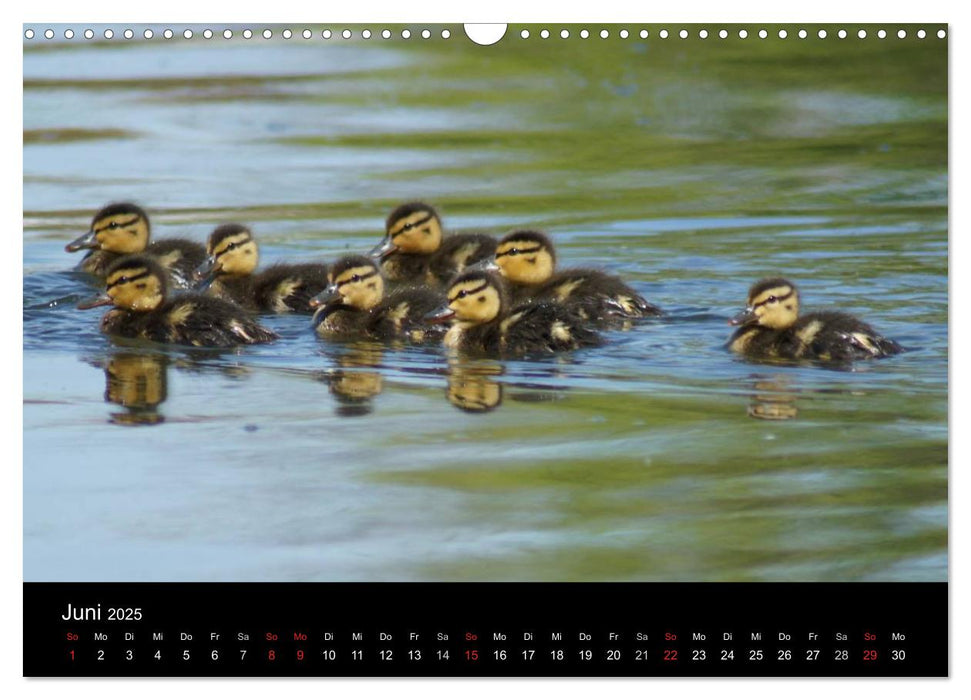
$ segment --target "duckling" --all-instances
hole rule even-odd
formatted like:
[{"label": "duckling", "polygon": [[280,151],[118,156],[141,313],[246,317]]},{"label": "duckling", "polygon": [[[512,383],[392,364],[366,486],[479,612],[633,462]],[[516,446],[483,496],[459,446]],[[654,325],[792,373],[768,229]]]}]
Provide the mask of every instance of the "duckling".
[{"label": "duckling", "polygon": [[369,254],[380,259],[383,272],[387,280],[397,283],[404,282],[441,286],[470,265],[493,256],[496,249],[496,239],[484,234],[453,234],[443,238],[441,219],[436,210],[430,205],[420,202],[402,204],[391,212],[386,222],[386,238]]},{"label": "duckling", "polygon": [[385,295],[385,283],[378,264],[369,257],[350,255],[337,260],[331,267],[328,277],[331,284],[327,289],[310,301],[311,306],[322,307],[316,314],[313,321],[316,332],[323,337],[357,337],[384,340],[400,339],[416,342],[440,338],[444,333],[444,329],[430,328],[422,319],[445,300],[442,294],[425,288],[401,287]]},{"label": "duckling", "polygon": [[467,352],[479,352],[518,355],[556,352],[601,344],[599,333],[586,327],[583,320],[576,312],[553,301],[530,302],[511,308],[502,280],[497,274],[482,270],[470,270],[456,277],[451,283],[447,292],[448,302],[429,316],[429,320],[436,321],[453,319],[453,324],[444,337],[445,347]]},{"label": "duckling", "polygon": [[142,208],[132,203],[125,202],[107,205],[94,215],[89,231],[64,247],[67,252],[76,252],[83,249],[91,249],[78,265],[78,269],[103,279],[110,265],[122,256],[129,254],[144,253],[154,256],[169,273],[176,286],[187,289],[192,272],[205,260],[206,255],[203,247],[197,243],[183,238],[170,238],[150,243],[150,224],[148,216]]},{"label": "duckling", "polygon": [[508,283],[510,294],[516,302],[528,300],[555,300],[575,310],[582,317],[602,326],[618,320],[664,315],[660,308],[648,302],[634,290],[617,277],[595,269],[573,268],[556,272],[556,254],[552,243],[548,236],[538,231],[520,230],[509,234],[499,241],[495,256],[495,264]]},{"label": "duckling", "polygon": [[799,316],[799,294],[794,284],[783,278],[769,278],[757,282],[749,291],[746,308],[728,322],[732,326],[740,326],[729,341],[727,347],[734,352],[751,358],[774,358],[790,360],[815,360],[837,362],[869,358],[880,358],[899,353],[904,349],[895,341],[882,337],[869,325],[845,313],[833,311],[816,312]]},{"label": "duckling", "polygon": [[85,309],[106,305],[115,307],[106,313],[101,322],[101,332],[132,338],[139,338],[157,342],[196,346],[215,347],[270,342],[277,338],[276,334],[255,322],[244,310],[229,302],[200,294],[188,293],[173,299],[168,299],[168,275],[155,258],[147,255],[132,255],[119,258],[106,270],[106,290],[102,295],[79,303],[78,308]]},{"label": "duckling", "polygon": [[259,259],[259,249],[250,229],[240,224],[227,224],[217,227],[210,235],[207,242],[207,259],[194,273],[197,291],[207,290],[211,295],[230,301],[248,310],[273,313],[300,312],[311,313],[310,300],[328,286],[326,265],[317,263],[297,264],[275,264],[254,275]]}]

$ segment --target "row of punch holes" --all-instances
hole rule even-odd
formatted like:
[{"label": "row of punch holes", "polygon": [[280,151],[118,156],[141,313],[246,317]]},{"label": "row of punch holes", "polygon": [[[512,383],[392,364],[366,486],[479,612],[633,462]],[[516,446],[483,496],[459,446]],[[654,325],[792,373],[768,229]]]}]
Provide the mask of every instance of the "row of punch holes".
[{"label": "row of punch holes", "polygon": [[[688,39],[693,35],[700,39],[712,37],[726,39],[734,35],[741,39],[746,39],[750,36],[766,39],[773,35],[785,40],[791,33],[786,28],[771,32],[763,28],[750,33],[747,29],[710,31],[705,29],[691,31],[684,29],[670,31],[664,28],[656,32],[657,39],[673,38]],[[238,35],[244,39],[251,39],[256,35],[268,40],[277,35],[286,40],[299,36],[306,40],[314,37],[314,31],[306,29],[296,32],[288,28],[275,31],[267,28],[256,32],[250,29],[215,31],[209,28],[198,31],[198,35],[207,40],[221,34],[224,39],[232,39]],[[428,28],[414,31],[406,28],[396,32],[389,29],[378,30],[362,29],[356,35],[365,40],[378,36],[386,40],[398,35],[402,40],[418,37],[428,40],[434,34]],[[842,28],[831,33],[824,29],[813,30],[799,29],[791,34],[800,39],[812,37],[824,39],[834,36],[840,40],[854,35],[861,40],[871,35],[865,28],[850,32]],[[320,32],[321,39],[329,39],[339,37],[345,40],[355,38],[355,32],[347,28],[337,31],[325,29]],[[646,29],[635,30],[621,29],[613,32],[619,39],[627,39],[633,36],[648,40],[652,33]],[[40,33],[29,27],[24,33],[24,37],[29,40],[42,37],[49,40],[56,38],[56,33],[51,27]],[[542,40],[558,35],[560,39],[569,39],[574,34],[568,29],[562,29],[558,32],[542,29],[535,33]],[[575,33],[581,39],[589,39],[592,35],[606,40],[613,35],[609,29],[592,32],[584,28]],[[884,39],[894,34],[892,30],[879,29],[872,33],[879,39]],[[156,30],[148,28],[141,31],[142,38],[151,40],[156,37]],[[130,40],[135,38],[136,32],[129,27],[120,32],[121,37]],[[158,34],[165,39],[173,39],[177,33],[168,27]],[[89,28],[80,33],[84,39],[91,40],[96,37],[96,32]],[[191,39],[197,36],[196,32],[188,28],[181,31],[182,38]],[[104,39],[110,40],[116,37],[115,31],[109,28],[101,32]],[[69,28],[63,31],[63,38],[69,40],[77,36],[74,30]],[[519,33],[520,39],[530,39],[533,35],[529,29],[522,29]],[[437,32],[442,39],[450,39],[451,31],[446,28]],[[908,37],[907,29],[898,29],[895,34],[899,40]],[[919,29],[914,34],[919,40],[929,36],[925,29]],[[935,32],[938,39],[944,39],[948,34],[943,28]]]}]

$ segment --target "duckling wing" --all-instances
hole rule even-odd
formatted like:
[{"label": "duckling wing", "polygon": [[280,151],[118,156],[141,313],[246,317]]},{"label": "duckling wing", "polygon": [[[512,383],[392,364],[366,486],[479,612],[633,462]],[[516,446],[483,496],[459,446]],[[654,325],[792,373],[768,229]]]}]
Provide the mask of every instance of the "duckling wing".
[{"label": "duckling wing", "polygon": [[168,342],[206,347],[221,347],[242,344],[266,343],[277,339],[277,335],[259,324],[246,312],[236,305],[222,300],[195,294],[189,294],[171,301],[154,314],[158,316],[156,333],[165,331]]},{"label": "duckling wing", "polygon": [[468,266],[494,256],[498,243],[496,239],[485,234],[475,233],[445,236],[441,245],[431,258],[430,265],[431,273],[443,284],[447,283],[451,278],[465,270]]},{"label": "duckling wing", "polygon": [[278,264],[268,267],[257,275],[254,281],[254,300],[259,310],[278,313],[294,312],[309,313],[312,311],[309,301],[328,286],[327,275],[327,266],[322,264]]},{"label": "duckling wing", "polygon": [[837,361],[884,357],[901,352],[903,348],[893,340],[883,337],[870,326],[857,318],[841,312],[816,312],[800,317],[791,332],[801,343],[804,349],[804,355],[817,359]]},{"label": "duckling wing", "polygon": [[598,345],[603,341],[598,333],[585,325],[585,320],[573,310],[560,304],[552,302],[543,302],[517,306],[500,324],[502,346],[508,352],[515,354],[525,354],[533,352],[556,352]]},{"label": "duckling wing", "polygon": [[191,287],[193,273],[206,259],[206,251],[203,246],[193,241],[183,238],[164,238],[149,244],[145,252],[155,257],[164,268],[169,271],[172,282],[177,288],[186,289]]},{"label": "duckling wing", "polygon": [[427,255],[393,252],[381,262],[382,271],[389,282],[414,285],[430,284],[430,273],[429,268],[431,257]]},{"label": "duckling wing", "polygon": [[555,300],[576,310],[590,320],[599,321],[620,318],[635,318],[664,315],[662,310],[645,299],[632,288],[617,277],[595,269],[574,268],[558,272],[536,292],[536,297]]},{"label": "duckling wing", "polygon": [[429,325],[424,322],[424,318],[447,302],[444,293],[425,288],[413,287],[405,287],[392,291],[372,312],[372,320],[369,330],[372,336],[385,339],[400,338],[415,342],[422,342],[441,338],[446,330],[444,326]]}]

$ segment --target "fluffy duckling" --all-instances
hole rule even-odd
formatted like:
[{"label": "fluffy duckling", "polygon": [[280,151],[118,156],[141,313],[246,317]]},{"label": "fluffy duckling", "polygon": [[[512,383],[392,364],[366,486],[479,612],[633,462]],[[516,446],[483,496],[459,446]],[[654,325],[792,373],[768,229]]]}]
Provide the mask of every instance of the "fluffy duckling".
[{"label": "fluffy duckling", "polygon": [[882,337],[869,325],[845,313],[832,311],[814,312],[799,317],[799,294],[794,284],[783,278],[772,278],[759,281],[749,291],[746,308],[729,321],[730,325],[740,326],[728,342],[728,348],[739,354],[754,358],[774,358],[790,360],[814,360],[838,362],[859,359],[884,357],[901,352],[903,348],[892,340]]},{"label": "fluffy duckling", "polygon": [[77,308],[85,309],[106,305],[115,307],[107,312],[100,323],[102,332],[130,338],[139,338],[157,342],[196,346],[216,347],[269,342],[277,338],[276,334],[255,322],[244,310],[229,302],[203,295],[190,293],[168,300],[168,276],[155,258],[145,255],[134,255],[121,258],[108,267],[106,274],[106,290],[102,295],[80,303]]},{"label": "fluffy duckling", "polygon": [[134,204],[125,202],[110,204],[101,209],[93,218],[89,231],[64,247],[67,252],[76,252],[83,249],[91,249],[77,267],[82,271],[103,279],[110,265],[123,255],[145,253],[154,256],[170,274],[174,283],[179,287],[187,288],[193,271],[205,260],[205,249],[197,243],[183,238],[168,238],[150,243],[150,224],[148,216],[142,208]]},{"label": "fluffy duckling", "polygon": [[391,212],[386,222],[386,238],[370,253],[379,259],[386,279],[392,282],[403,282],[441,286],[471,265],[492,256],[496,248],[496,239],[484,234],[455,234],[444,237],[440,217],[433,207],[420,201],[401,205]]},{"label": "fluffy duckling", "polygon": [[509,234],[498,243],[494,262],[508,283],[510,293],[515,301],[534,300],[555,300],[575,310],[581,317],[600,324],[618,320],[663,315],[661,309],[648,302],[629,286],[617,277],[595,269],[573,268],[556,272],[556,254],[550,238],[539,231],[521,230]]},{"label": "fluffy duckling", "polygon": [[241,224],[227,224],[217,227],[210,235],[207,242],[207,260],[195,271],[196,289],[200,291],[207,290],[211,295],[232,302],[250,311],[279,313],[294,312],[312,312],[309,301],[328,286],[327,265],[314,263],[300,264],[275,264],[255,274],[259,259],[259,248],[250,230]]},{"label": "fluffy duckling", "polygon": [[423,320],[426,315],[438,307],[444,299],[442,294],[425,288],[405,287],[397,289],[386,295],[384,279],[376,262],[367,256],[351,255],[339,259],[332,265],[328,276],[330,283],[329,288],[310,301],[311,305],[323,307],[314,315],[314,328],[321,337],[353,337],[383,340],[401,339],[418,342],[440,337],[445,331],[429,327]]},{"label": "fluffy duckling", "polygon": [[532,302],[511,308],[501,279],[498,275],[482,270],[472,270],[457,276],[451,283],[447,292],[448,302],[428,318],[436,321],[453,319],[453,324],[444,337],[445,347],[467,352],[500,353],[514,355],[557,352],[601,344],[600,335],[584,326],[584,319],[572,310],[553,301]]}]

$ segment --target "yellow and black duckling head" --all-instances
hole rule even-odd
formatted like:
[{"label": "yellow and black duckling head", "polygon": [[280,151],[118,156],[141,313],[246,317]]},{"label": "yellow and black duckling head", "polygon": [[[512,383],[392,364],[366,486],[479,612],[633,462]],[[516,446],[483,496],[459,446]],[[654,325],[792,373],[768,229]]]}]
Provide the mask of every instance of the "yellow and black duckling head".
[{"label": "yellow and black duckling head", "polygon": [[310,300],[310,307],[319,307],[330,301],[339,300],[344,304],[360,310],[370,310],[379,304],[384,296],[385,285],[381,272],[373,259],[358,255],[350,255],[337,260],[330,268],[328,272],[329,285],[325,291]]},{"label": "yellow and black duckling head", "polygon": [[150,225],[148,216],[142,208],[132,203],[125,202],[110,204],[101,209],[94,217],[89,231],[64,247],[67,252],[76,252],[83,249],[98,249],[120,254],[130,254],[142,252],[148,246],[150,234]]},{"label": "yellow and black duckling head", "polygon": [[430,255],[436,252],[441,245],[443,236],[441,220],[436,210],[430,205],[420,202],[412,202],[401,205],[391,212],[386,221],[386,235],[380,244],[371,251],[370,255],[382,260],[396,252],[421,255]]},{"label": "yellow and black duckling head", "polygon": [[249,228],[236,223],[218,226],[210,235],[207,242],[207,259],[195,272],[194,277],[198,288],[206,288],[219,276],[243,276],[252,274],[258,266],[259,258],[259,248]]},{"label": "yellow and black duckling head", "polygon": [[426,318],[430,321],[452,320],[455,325],[466,327],[473,327],[494,321],[504,313],[508,305],[502,282],[498,276],[485,270],[470,270],[457,276],[450,284],[447,293],[447,303]]},{"label": "yellow and black duckling head", "polygon": [[77,308],[86,309],[107,305],[112,305],[118,308],[141,312],[153,311],[165,302],[168,291],[167,274],[155,259],[149,256],[139,255],[131,255],[119,259],[108,268],[105,292],[97,297],[81,302]]},{"label": "yellow and black duckling head", "polygon": [[791,327],[798,320],[799,310],[799,294],[794,284],[783,278],[768,278],[760,281],[753,285],[748,294],[746,308],[729,321],[732,326],[759,326],[775,330],[784,330]]},{"label": "yellow and black duckling head", "polygon": [[554,274],[556,263],[556,255],[551,240],[542,232],[530,230],[520,230],[509,234],[500,241],[495,254],[495,262],[504,278],[515,284],[532,286],[541,284],[549,280]]}]

